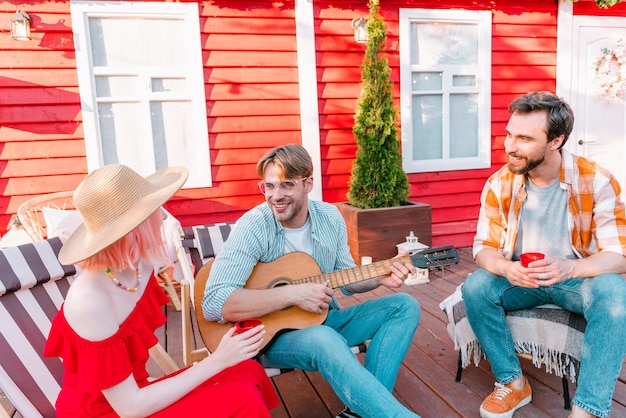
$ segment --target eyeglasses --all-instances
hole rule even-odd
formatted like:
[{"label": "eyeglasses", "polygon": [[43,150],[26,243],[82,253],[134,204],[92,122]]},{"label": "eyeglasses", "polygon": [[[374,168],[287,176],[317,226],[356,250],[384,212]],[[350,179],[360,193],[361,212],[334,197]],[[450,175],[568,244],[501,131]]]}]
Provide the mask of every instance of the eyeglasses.
[{"label": "eyeglasses", "polygon": [[276,183],[261,181],[258,184],[261,193],[267,196],[272,196],[279,188],[283,194],[288,195],[293,194],[298,183],[305,181],[308,177],[304,177],[299,180],[285,181],[278,183]]}]

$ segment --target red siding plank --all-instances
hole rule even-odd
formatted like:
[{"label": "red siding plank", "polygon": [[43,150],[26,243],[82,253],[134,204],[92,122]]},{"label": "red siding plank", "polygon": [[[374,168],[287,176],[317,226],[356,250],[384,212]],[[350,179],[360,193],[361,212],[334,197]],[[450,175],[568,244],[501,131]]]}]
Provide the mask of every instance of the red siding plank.
[{"label": "red siding plank", "polygon": [[[48,158],[81,157],[85,157],[85,146],[83,141],[71,140],[60,140],[56,141],[29,141],[28,143],[10,142],[5,143],[0,151],[0,160],[16,160],[27,159]],[[60,160],[58,163],[62,164]]]},{"label": "red siding plank", "polygon": [[223,149],[227,148],[244,150],[250,148],[264,148],[268,149],[280,145],[284,145],[290,143],[301,143],[301,133],[298,131],[286,131],[284,132],[239,132],[233,133],[229,132],[210,134],[210,145],[212,149]]},{"label": "red siding plank", "polygon": [[272,100],[269,107],[265,101],[246,100],[242,101],[216,101],[207,114],[212,117],[218,117],[239,116],[243,115],[250,116],[273,115],[299,115],[300,109],[300,105],[298,100],[289,99],[287,100]]},{"label": "red siding plank", "polygon": [[299,116],[262,116],[250,117],[246,116],[232,117],[209,118],[209,133],[230,132],[243,132],[266,131],[275,131],[300,130],[300,120]]},{"label": "red siding plank", "polygon": [[297,67],[297,57],[295,52],[273,52],[263,51],[259,52],[243,51],[203,51],[203,62],[206,67],[271,67],[279,63],[281,67]]},{"label": "red siding plank", "polygon": [[40,87],[53,87],[57,88],[66,87],[74,87],[78,86],[77,73],[75,68],[60,69],[54,69],[54,71],[42,71],[38,69],[10,68],[3,68],[0,77],[0,86],[7,87],[23,87],[27,86]]},{"label": "red siding plank", "polygon": [[61,175],[70,173],[75,174],[87,174],[87,165],[84,156],[73,158],[63,158],[61,161],[56,159],[48,159],[8,160],[0,160],[0,178],[29,177],[34,177],[46,175]]},{"label": "red siding plank", "polygon": [[296,40],[293,34],[279,35],[255,34],[253,37],[248,34],[226,34],[210,33],[202,37],[203,48],[209,50],[242,51],[296,51]]},{"label": "red siding plank", "polygon": [[252,71],[248,68],[243,67],[239,68],[234,68],[205,68],[205,79],[209,84],[250,83],[297,83],[298,79],[298,73],[297,68],[257,68]]},{"label": "red siding plank", "polygon": [[234,83],[230,84],[220,84],[212,85],[208,90],[206,96],[209,101],[232,100],[247,100],[254,99],[258,100],[267,99],[289,99],[298,98],[299,92],[297,83],[287,84],[272,84],[268,83],[258,84],[239,84]]}]

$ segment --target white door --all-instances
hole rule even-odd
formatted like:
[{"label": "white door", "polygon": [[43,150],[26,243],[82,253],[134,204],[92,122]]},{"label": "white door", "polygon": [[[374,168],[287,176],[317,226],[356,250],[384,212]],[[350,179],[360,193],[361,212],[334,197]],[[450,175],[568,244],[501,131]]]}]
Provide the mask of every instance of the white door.
[{"label": "white door", "polygon": [[626,196],[626,125],[626,105],[625,99],[610,98],[599,93],[596,78],[595,64],[602,55],[604,47],[614,51],[621,39],[626,41],[626,17],[610,17],[572,16],[571,21],[571,37],[566,41],[560,40],[559,45],[564,46],[564,42],[571,42],[571,53],[568,67],[565,59],[559,62],[558,77],[569,78],[569,87],[558,93],[572,106],[575,116],[574,130],[566,146],[568,150],[596,162],[613,173],[622,187],[622,201]]}]

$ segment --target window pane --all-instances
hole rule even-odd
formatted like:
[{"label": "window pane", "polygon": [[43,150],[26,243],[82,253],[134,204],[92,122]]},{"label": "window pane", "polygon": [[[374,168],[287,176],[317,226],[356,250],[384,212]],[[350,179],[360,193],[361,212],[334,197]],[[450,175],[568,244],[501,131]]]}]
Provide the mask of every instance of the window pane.
[{"label": "window pane", "polygon": [[444,22],[433,23],[415,22],[411,24],[411,65],[478,65],[478,25],[464,24]]},{"label": "window pane", "polygon": [[182,38],[185,33],[184,20],[170,19],[153,19],[146,17],[138,18],[90,17],[89,22],[90,39],[94,66],[118,66],[122,67],[145,66],[171,66],[175,63],[183,63],[187,61],[184,56],[186,49],[176,42],[171,42],[172,39]]},{"label": "window pane", "polygon": [[130,165],[136,167],[139,159],[133,156],[142,155],[141,140],[137,140],[143,136],[140,128],[140,124],[136,123],[139,117],[140,111],[140,105],[137,103],[100,103],[98,106],[98,117],[100,129],[102,136],[102,145],[103,161],[105,165],[118,163]]},{"label": "window pane", "polygon": [[151,84],[152,88],[152,92],[183,92],[187,90],[187,84],[186,79],[182,78],[153,78]]},{"label": "window pane", "polygon": [[442,95],[420,95],[418,96],[413,96],[412,103],[413,144],[413,160],[419,160],[438,159],[442,158]]},{"label": "window pane", "polygon": [[129,96],[136,96],[140,94],[138,90],[138,78],[135,76],[95,76],[96,95],[99,98],[105,97],[120,96],[124,97]]},{"label": "window pane", "polygon": [[412,91],[433,90],[442,90],[442,73],[438,72],[422,72],[418,73],[412,73]]},{"label": "window pane", "polygon": [[477,94],[454,94],[450,96],[450,102],[451,114],[455,116],[450,120],[450,158],[474,157],[478,157],[478,113]]},{"label": "window pane", "polygon": [[453,86],[476,86],[476,77],[473,75],[453,75]]},{"label": "window pane", "polygon": [[160,169],[173,165],[186,165],[188,161],[194,161],[194,151],[192,123],[192,112],[190,102],[182,101],[176,102],[151,102],[152,127],[155,156],[155,161],[156,169]]}]

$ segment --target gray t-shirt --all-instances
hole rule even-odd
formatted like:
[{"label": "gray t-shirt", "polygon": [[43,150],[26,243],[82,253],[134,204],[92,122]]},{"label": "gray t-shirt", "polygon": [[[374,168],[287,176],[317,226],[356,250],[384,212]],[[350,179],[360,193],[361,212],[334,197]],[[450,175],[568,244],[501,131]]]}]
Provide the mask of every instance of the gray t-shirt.
[{"label": "gray t-shirt", "polygon": [[547,257],[568,258],[577,258],[571,247],[568,228],[567,207],[568,192],[560,187],[560,183],[558,179],[546,187],[538,187],[527,177],[526,184],[527,197],[522,206],[519,222],[519,230],[512,260],[519,260],[519,255],[525,252],[543,252]]}]

